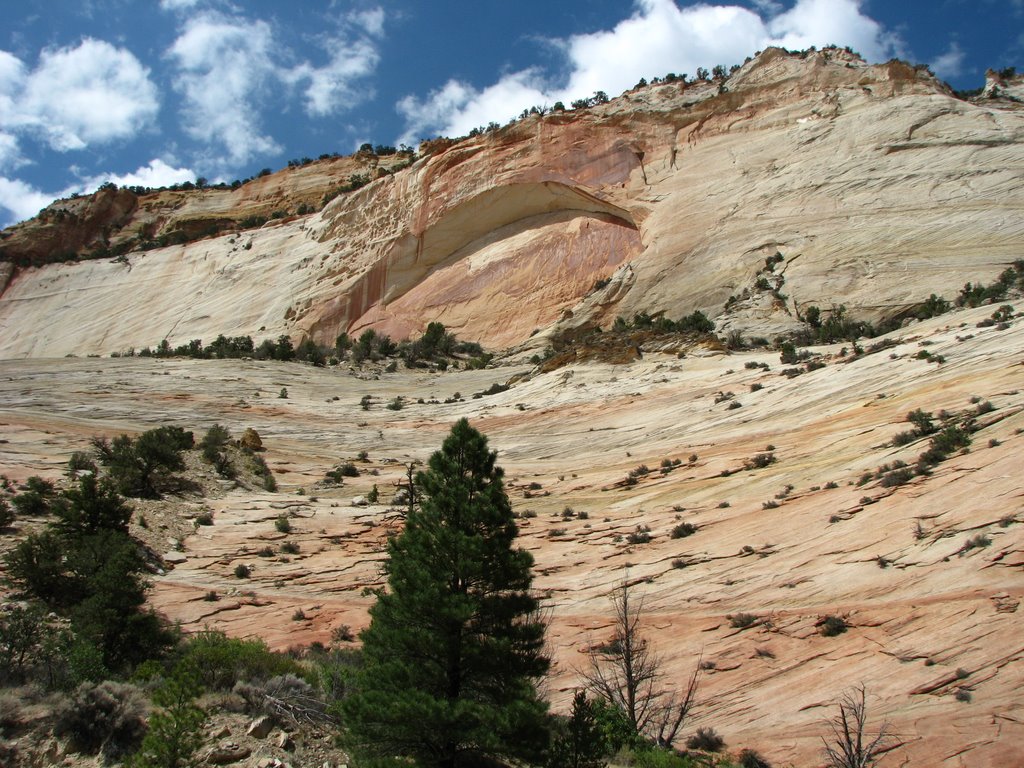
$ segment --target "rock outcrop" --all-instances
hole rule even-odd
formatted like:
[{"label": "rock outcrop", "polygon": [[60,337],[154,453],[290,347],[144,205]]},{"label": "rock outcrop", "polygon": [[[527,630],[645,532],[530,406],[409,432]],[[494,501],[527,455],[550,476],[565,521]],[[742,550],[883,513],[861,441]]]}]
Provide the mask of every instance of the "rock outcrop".
[{"label": "rock outcrop", "polygon": [[[109,259],[21,268],[0,299],[0,357],[99,353],[227,335],[311,337],[322,342],[371,327],[398,337],[419,333],[433,319],[486,346],[545,345],[547,336],[642,311],[675,318],[699,309],[718,321],[720,327],[766,336],[794,328],[803,307],[845,304],[852,315],[869,320],[900,316],[933,293],[951,298],[964,282],[989,280],[1017,257],[1024,234],[1024,111],[1013,99],[961,100],[925,70],[896,61],[873,66],[838,48],[798,54],[770,48],[722,81],[655,83],[590,109],[528,117],[497,131],[458,141],[434,142],[414,165],[337,197],[318,212],[270,220],[258,229],[237,229],[244,215],[296,208],[359,169],[354,158],[331,160],[257,179],[232,192],[204,190],[139,198],[132,212],[112,205],[121,193],[100,193],[86,205],[90,216],[109,222],[111,246],[124,233],[179,233],[187,240],[210,227],[217,235]],[[5,230],[0,255],[24,265],[47,260],[32,247],[39,220]],[[86,228],[68,226],[49,237],[54,249],[92,242]],[[759,280],[767,257],[781,256],[770,285]],[[612,274],[629,276],[596,290]]]}]

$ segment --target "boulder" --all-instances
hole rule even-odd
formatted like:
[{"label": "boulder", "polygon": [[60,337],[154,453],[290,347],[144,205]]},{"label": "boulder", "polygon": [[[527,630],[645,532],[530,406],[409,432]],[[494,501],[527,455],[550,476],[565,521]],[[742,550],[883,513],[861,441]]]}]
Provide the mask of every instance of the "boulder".
[{"label": "boulder", "polygon": [[253,720],[250,724],[247,730],[247,735],[255,738],[262,739],[267,737],[273,729],[273,720],[268,716],[264,715]]}]

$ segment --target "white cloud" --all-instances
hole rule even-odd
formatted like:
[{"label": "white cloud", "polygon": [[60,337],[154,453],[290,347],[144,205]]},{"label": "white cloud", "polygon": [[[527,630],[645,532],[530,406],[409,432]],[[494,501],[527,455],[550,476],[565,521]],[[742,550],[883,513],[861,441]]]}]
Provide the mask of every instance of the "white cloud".
[{"label": "white cloud", "polygon": [[24,83],[25,75],[25,66],[17,57],[6,51],[0,50],[0,106],[4,107],[3,113],[10,114],[9,110],[12,109],[13,99]]},{"label": "white cloud", "polygon": [[93,191],[102,184],[110,181],[122,187],[137,186],[157,188],[196,180],[196,172],[188,167],[177,168],[158,158],[152,160],[145,166],[140,167],[135,171],[120,175],[111,173],[95,175],[82,180],[80,192]]},{"label": "white cloud", "polygon": [[[330,57],[321,67],[305,61],[289,66],[283,62],[294,59],[292,52],[280,44],[270,23],[206,10],[188,19],[168,53],[178,67],[173,86],[185,97],[182,113],[183,128],[190,137],[207,145],[215,164],[221,171],[241,165],[257,156],[279,153],[280,145],[260,128],[260,110],[266,103],[283,101],[280,85],[296,88],[304,95],[304,112],[313,117],[323,117],[349,109],[373,93],[363,82],[375,71],[381,55],[375,38],[382,34],[386,13],[378,6],[338,18],[338,32],[321,36],[318,43]],[[190,0],[170,0],[173,4]]]},{"label": "white cloud", "polygon": [[185,98],[182,114],[185,132],[195,140],[218,146],[228,166],[242,165],[256,155],[277,153],[280,149],[273,138],[262,134],[258,127],[257,105],[272,86],[275,70],[273,62],[274,44],[270,26],[261,20],[249,22],[212,13],[204,13],[187,21],[183,32],[174,42],[169,53],[180,69],[174,86]]},{"label": "white cloud", "polygon": [[361,28],[368,34],[374,37],[379,37],[383,34],[385,21],[386,17],[383,8],[377,7],[353,12],[348,15],[348,20],[353,24]]},{"label": "white cloud", "polygon": [[890,58],[898,52],[898,41],[895,36],[885,32],[879,23],[861,13],[861,0],[799,0],[792,9],[772,18],[768,25],[772,38],[772,44],[792,49],[801,49],[832,44],[849,46],[870,61],[880,61]]},{"label": "white cloud", "polygon": [[407,96],[398,102],[397,110],[406,120],[406,131],[398,141],[413,146],[439,125],[447,126],[441,133],[452,136],[464,135],[475,127],[484,126],[491,121],[507,121],[529,106],[554,103],[544,94],[543,84],[536,72],[527,70],[507,76],[494,85],[480,91],[456,80],[450,80],[440,89],[429,94],[426,99],[420,100],[413,96]]},{"label": "white cloud", "polygon": [[0,131],[0,170],[17,167],[23,163],[17,138],[13,135],[5,132]]},{"label": "white cloud", "polygon": [[379,61],[379,52],[372,42],[364,39],[351,42],[343,40],[334,40],[327,47],[335,50],[328,65],[318,68],[306,63],[295,68],[286,76],[292,82],[310,81],[304,92],[306,98],[305,111],[311,116],[322,117],[348,109],[371,95],[372,91],[360,83],[373,72]]},{"label": "white cloud", "polygon": [[175,11],[191,9],[197,5],[202,0],[160,0],[160,6],[162,10],[169,11]]},{"label": "white cloud", "polygon": [[13,71],[9,55],[2,67],[6,70],[5,85],[0,85],[11,105],[0,120],[0,126],[16,132],[28,132],[39,136],[56,151],[69,151],[132,137],[152,123],[159,109],[158,92],[149,78],[149,72],[130,51],[93,38],[84,38],[78,46],[43,51],[38,65],[31,73]]},{"label": "white cloud", "polygon": [[953,42],[947,51],[939,56],[932,62],[930,66],[933,72],[939,77],[945,79],[956,77],[962,74],[965,57],[965,53],[956,42]]},{"label": "white cloud", "polygon": [[382,37],[386,18],[384,10],[379,6],[347,14],[339,20],[337,34],[323,36],[320,42],[323,50],[329,53],[330,59],[326,65],[317,67],[307,61],[282,74],[282,78],[293,85],[308,81],[304,91],[306,113],[314,117],[322,117],[350,109],[373,95],[372,89],[365,85],[365,80],[375,71],[380,59],[377,38]]},{"label": "white cloud", "polygon": [[482,90],[453,79],[423,99],[408,95],[396,104],[397,111],[407,120],[401,141],[411,143],[430,135],[463,135],[474,127],[493,121],[504,122],[533,105],[550,105],[559,100],[567,103],[602,90],[613,96],[633,86],[641,78],[671,72],[693,74],[697,68],[741,63],[747,55],[772,45],[798,49],[831,44],[848,45],[872,61],[884,60],[899,52],[899,41],[878,23],[861,12],[861,0],[797,0],[788,11],[776,0],[754,0],[759,12],[737,5],[700,3],[680,7],[672,0],[636,0],[634,14],[608,30],[550,41],[567,59],[569,75],[561,82],[552,82],[534,69],[509,74]]},{"label": "white cloud", "polygon": [[43,208],[55,199],[55,195],[49,195],[41,192],[30,185],[18,179],[10,179],[0,176],[0,208],[6,209],[10,213],[3,225],[4,226],[28,219],[34,216]]},{"label": "white cloud", "polygon": [[621,22],[611,31],[575,36],[564,43],[572,68],[572,74],[562,100],[581,98],[601,89],[613,95],[633,86],[640,78],[669,73],[695,72],[697,67],[737,63],[761,47],[766,37],[764,24],[756,13],[738,6],[698,5],[681,9],[671,0],[641,0],[633,17]]}]

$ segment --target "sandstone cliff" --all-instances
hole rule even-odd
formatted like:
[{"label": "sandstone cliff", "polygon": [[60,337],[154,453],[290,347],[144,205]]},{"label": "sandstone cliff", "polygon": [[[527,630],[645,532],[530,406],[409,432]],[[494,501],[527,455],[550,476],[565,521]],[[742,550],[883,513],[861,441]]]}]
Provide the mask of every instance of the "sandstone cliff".
[{"label": "sandstone cliff", "polygon": [[[425,461],[461,416],[486,433],[505,470],[508,489],[550,621],[547,644],[556,662],[544,689],[556,711],[566,712],[591,646],[611,638],[609,592],[627,578],[646,599],[645,629],[669,681],[686,680],[701,654],[706,666],[696,709],[682,734],[713,726],[732,750],[754,747],[775,766],[819,766],[824,724],[838,695],[856,684],[868,687],[871,731],[887,721],[907,744],[883,765],[1001,767],[1024,765],[1024,642],[1020,632],[1024,582],[1024,489],[1020,469],[1024,437],[1024,315],[992,325],[992,306],[957,311],[896,331],[858,355],[839,344],[812,349],[823,368],[782,376],[778,352],[651,354],[625,364],[583,363],[540,374],[525,364],[439,373],[401,368],[393,373],[257,361],[165,359],[9,360],[0,379],[0,469],[16,483],[33,474],[60,478],[73,451],[87,450],[89,435],[141,431],[163,422],[201,431],[216,421],[239,437],[248,426],[258,430],[280,490],[275,495],[226,483],[221,493],[136,503],[133,531],[148,538],[174,569],[156,579],[150,602],[189,633],[208,627],[263,638],[276,649],[331,640],[333,629],[366,627],[387,539],[403,518],[395,495],[409,461]],[[879,466],[915,462],[931,440],[895,441],[915,408],[973,418],[972,444],[901,486],[874,477]],[[351,461],[361,473],[339,484],[324,482],[327,469]],[[826,637],[819,626],[829,615],[843,618],[847,632]],[[478,398],[469,395],[518,375],[520,381],[506,391]],[[213,517],[174,549],[202,512]],[[290,534],[274,525],[281,514],[290,517]],[[252,569],[248,580],[233,575],[239,563]],[[942,365],[921,358],[923,350],[947,360]],[[362,506],[375,485],[380,503]],[[19,534],[0,536],[0,552]],[[384,405],[404,397],[400,412]],[[775,461],[750,461],[770,452]]]},{"label": "sandstone cliff", "polygon": [[[631,91],[605,105],[521,120],[496,132],[436,146],[410,167],[336,198],[320,211],[271,220],[257,229],[237,229],[243,219],[313,203],[361,168],[352,157],[280,172],[228,192],[165,193],[133,200],[108,189],[83,204],[73,221],[95,224],[58,227],[47,217],[5,231],[0,256],[26,265],[63,252],[163,233],[188,242],[107,259],[21,267],[0,299],[0,357],[85,354],[227,334],[260,337],[285,333],[331,343],[337,333],[373,327],[400,338],[418,332],[432,319],[488,346],[543,345],[547,334],[646,311],[675,318],[698,309],[717,319],[720,329],[766,335],[794,328],[801,306],[843,304],[863,319],[898,316],[934,292],[951,298],[965,281],[988,280],[1019,256],[1024,233],[1024,112],[1014,98],[959,99],[926,71],[898,62],[871,66],[841,49],[795,54],[770,48],[722,82],[662,83]],[[768,285],[757,279],[767,256],[783,256]],[[1015,94],[1015,80],[995,94]]]}]

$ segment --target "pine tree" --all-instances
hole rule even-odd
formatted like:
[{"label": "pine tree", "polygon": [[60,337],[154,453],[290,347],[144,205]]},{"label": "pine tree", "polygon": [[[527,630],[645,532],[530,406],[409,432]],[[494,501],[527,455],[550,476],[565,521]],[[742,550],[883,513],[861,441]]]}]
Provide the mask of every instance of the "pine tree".
[{"label": "pine tree", "polygon": [[594,702],[587,699],[585,691],[577,690],[574,697],[570,716],[565,720],[558,739],[553,744],[549,761],[550,768],[601,768],[608,763],[604,756],[608,752],[606,740],[596,714]]},{"label": "pine tree", "polygon": [[409,511],[404,531],[389,542],[386,566],[388,588],[379,592],[369,627],[362,633],[364,665],[356,678],[356,690],[345,704],[346,721],[356,744],[370,753],[411,756],[423,764],[450,768],[481,756],[534,756],[542,744],[546,706],[535,690],[535,680],[545,673],[550,662],[542,653],[545,625],[538,618],[538,600],[531,592],[532,555],[513,546],[517,530],[494,452],[488,451],[486,438],[463,419],[454,426],[441,449],[430,458],[429,469],[415,476],[417,506]]},{"label": "pine tree", "polygon": [[193,757],[203,742],[203,726],[207,718],[206,713],[194,703],[202,690],[196,670],[180,666],[153,694],[153,702],[160,708],[150,716],[148,731],[138,751],[128,764],[129,768],[184,768],[199,764]]}]

